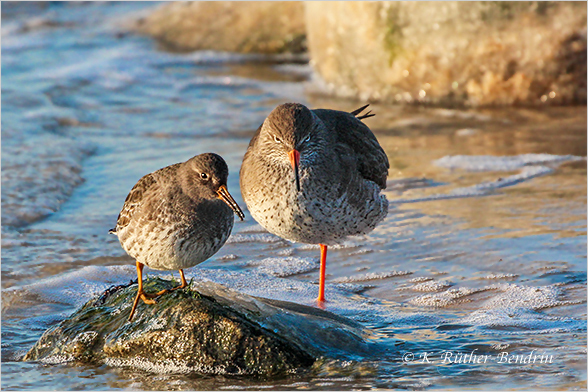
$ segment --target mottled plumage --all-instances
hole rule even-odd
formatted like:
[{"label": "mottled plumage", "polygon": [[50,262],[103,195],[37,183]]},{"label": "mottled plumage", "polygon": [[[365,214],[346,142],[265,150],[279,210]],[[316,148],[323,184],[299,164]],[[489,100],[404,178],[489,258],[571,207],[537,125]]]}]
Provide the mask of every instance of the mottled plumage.
[{"label": "mottled plumage", "polygon": [[[365,107],[350,113],[324,109],[311,110],[300,104],[283,104],[273,110],[252,138],[244,158],[240,173],[241,192],[251,214],[268,231],[291,241],[323,245],[322,265],[326,256],[326,245],[335,244],[348,236],[369,233],[388,213],[388,200],[380,192],[385,188],[389,165],[387,157],[371,130],[356,117]],[[324,287],[324,277],[321,270],[321,287]]]},{"label": "mottled plumage", "polygon": [[180,270],[183,288],[186,284],[182,270],[196,265],[206,260],[218,251],[230,235],[234,223],[233,212],[237,213],[242,220],[243,214],[226,189],[228,168],[222,157],[211,153],[196,156],[185,162],[172,165],[146,175],[139,180],[129,193],[117,220],[117,226],[110,232],[117,235],[124,250],[136,260],[139,279],[139,290],[135,304],[139,297],[143,298],[142,294],[141,271],[144,265],[161,270]]}]

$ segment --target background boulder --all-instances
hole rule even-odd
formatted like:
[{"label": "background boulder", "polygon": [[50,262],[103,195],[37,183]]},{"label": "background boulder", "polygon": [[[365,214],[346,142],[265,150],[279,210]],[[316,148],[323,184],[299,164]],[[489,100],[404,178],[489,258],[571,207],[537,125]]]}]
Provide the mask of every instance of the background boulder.
[{"label": "background boulder", "polygon": [[305,4],[308,43],[313,66],[324,81],[329,91],[337,95],[368,100],[446,104],[488,105],[539,104],[547,102],[561,104],[586,103],[586,2],[309,2]]},{"label": "background boulder", "polygon": [[251,1],[237,2],[223,1],[217,2],[206,1],[202,2],[176,2],[163,4],[148,16],[137,21],[135,28],[138,32],[152,36],[169,49],[179,51],[212,50],[251,53],[273,54],[286,52],[299,53],[306,51],[304,17],[304,8],[302,2],[257,2]]}]

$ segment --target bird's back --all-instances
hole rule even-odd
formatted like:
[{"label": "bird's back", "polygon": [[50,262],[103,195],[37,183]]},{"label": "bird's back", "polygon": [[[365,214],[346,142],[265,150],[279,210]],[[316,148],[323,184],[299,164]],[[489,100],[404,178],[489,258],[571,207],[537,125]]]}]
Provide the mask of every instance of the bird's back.
[{"label": "bird's back", "polygon": [[[119,233],[129,226],[132,222],[136,222],[140,218],[137,214],[145,214],[145,208],[150,204],[153,199],[161,197],[166,188],[171,187],[180,164],[175,164],[158,170],[142,177],[133,187],[127,196],[118,217],[116,227],[112,230],[115,234]],[[147,211],[148,212],[154,213],[157,211]]]},{"label": "bird's back", "polygon": [[329,130],[336,134],[337,141],[349,147],[354,154],[355,159],[357,163],[357,169],[360,173],[362,177],[375,183],[382,189],[386,189],[386,182],[389,166],[389,162],[385,152],[380,145],[372,131],[359,119],[352,114],[347,112],[325,109],[315,109],[313,111],[322,121]]}]

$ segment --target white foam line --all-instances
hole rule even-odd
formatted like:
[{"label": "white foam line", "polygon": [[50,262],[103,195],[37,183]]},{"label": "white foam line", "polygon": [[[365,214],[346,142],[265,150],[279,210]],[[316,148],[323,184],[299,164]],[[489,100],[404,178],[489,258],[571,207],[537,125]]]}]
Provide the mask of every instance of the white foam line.
[{"label": "white foam line", "polygon": [[244,263],[243,266],[253,266],[258,267],[258,271],[278,277],[287,277],[312,271],[319,268],[319,263],[317,258],[305,258],[293,257],[287,256],[289,257],[272,257],[261,260],[251,260]]},{"label": "white foam line", "polygon": [[527,166],[522,169],[521,173],[503,178],[499,178],[497,181],[485,182],[468,187],[454,189],[454,190],[446,194],[435,194],[430,196],[419,198],[405,199],[389,200],[390,203],[398,204],[407,203],[412,203],[436,200],[445,200],[450,199],[472,197],[488,195],[494,190],[514,185],[533,178],[551,173],[555,170],[544,166]]},{"label": "white foam line", "polygon": [[414,272],[408,271],[390,271],[392,272],[368,273],[354,276],[337,278],[332,280],[333,283],[350,283],[354,282],[363,281],[378,280],[393,277],[403,276],[412,274]]},{"label": "white foam line", "polygon": [[514,156],[470,156],[460,155],[443,157],[433,162],[437,166],[449,169],[459,169],[476,172],[491,171],[511,171],[523,168],[526,166],[543,166],[547,164],[560,164],[567,161],[573,161],[585,159],[579,156],[567,155],[537,154],[523,154]]}]

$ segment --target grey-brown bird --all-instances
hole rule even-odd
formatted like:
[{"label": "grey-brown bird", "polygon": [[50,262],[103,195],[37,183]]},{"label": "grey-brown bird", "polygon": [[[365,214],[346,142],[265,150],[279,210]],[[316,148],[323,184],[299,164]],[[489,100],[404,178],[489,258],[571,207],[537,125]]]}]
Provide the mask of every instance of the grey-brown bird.
[{"label": "grey-brown bird", "polygon": [[325,301],[325,279],[327,247],[339,242],[348,236],[365,234],[373,230],[387,215],[388,201],[381,191],[385,189],[389,165],[387,157],[373,133],[361,120],[374,115],[370,113],[358,116],[368,105],[349,113],[340,111],[322,109],[310,110],[302,104],[288,103],[279,106],[272,111],[254,135],[246,152],[240,172],[240,185],[243,198],[253,218],[271,233],[291,241],[320,245],[321,251],[318,305]]},{"label": "grey-brown bird", "polygon": [[124,250],[135,259],[138,277],[138,291],[128,320],[131,321],[140,298],[145,304],[155,304],[154,298],[168,292],[149,293],[143,292],[142,273],[144,265],[157,270],[180,270],[181,284],[172,290],[183,288],[187,285],[183,270],[203,262],[216,253],[224,244],[230,235],[234,222],[233,211],[243,221],[244,214],[227,190],[228,167],[222,157],[213,153],[205,153],[194,157],[185,162],[162,168],[141,178],[128,194],[117,220],[116,227],[109,231],[117,236]]}]

